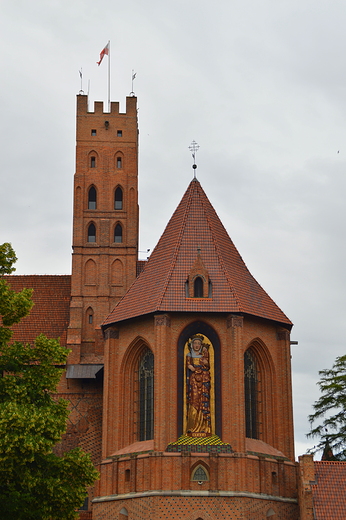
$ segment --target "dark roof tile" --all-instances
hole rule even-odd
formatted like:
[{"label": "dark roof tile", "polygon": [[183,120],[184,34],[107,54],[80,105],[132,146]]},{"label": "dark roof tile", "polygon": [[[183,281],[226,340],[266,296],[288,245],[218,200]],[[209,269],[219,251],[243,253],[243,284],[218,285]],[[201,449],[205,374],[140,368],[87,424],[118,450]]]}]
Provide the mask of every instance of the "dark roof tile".
[{"label": "dark roof tile", "polygon": [[34,305],[29,315],[22,319],[20,323],[12,327],[13,332],[12,341],[16,341],[28,343],[33,343],[35,339],[39,334],[43,333],[49,338],[60,338],[60,343],[66,345],[67,329],[69,322],[69,312],[71,288],[71,275],[13,275],[4,277],[14,291],[18,292],[25,288],[33,289],[33,297]]},{"label": "dark roof tile", "polygon": [[316,520],[346,520],[346,462],[322,461],[314,462],[315,474],[315,482],[311,485],[315,515]]}]

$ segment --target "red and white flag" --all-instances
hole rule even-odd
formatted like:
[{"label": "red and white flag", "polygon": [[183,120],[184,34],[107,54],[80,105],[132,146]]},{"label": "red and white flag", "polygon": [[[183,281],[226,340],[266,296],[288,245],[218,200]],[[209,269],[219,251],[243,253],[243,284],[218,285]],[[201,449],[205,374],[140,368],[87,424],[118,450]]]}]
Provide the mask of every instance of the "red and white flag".
[{"label": "red and white flag", "polygon": [[100,54],[100,60],[97,62],[98,66],[100,65],[102,61],[104,56],[107,55],[109,55],[109,41],[106,46],[103,49]]}]

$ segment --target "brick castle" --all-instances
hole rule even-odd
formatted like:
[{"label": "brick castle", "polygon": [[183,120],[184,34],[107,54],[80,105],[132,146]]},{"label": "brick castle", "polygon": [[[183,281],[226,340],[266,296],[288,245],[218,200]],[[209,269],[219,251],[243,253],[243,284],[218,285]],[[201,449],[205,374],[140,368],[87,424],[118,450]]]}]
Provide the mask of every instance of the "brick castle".
[{"label": "brick castle", "polygon": [[74,197],[72,274],[64,276],[9,276],[12,288],[33,287],[35,305],[31,314],[14,328],[14,340],[30,342],[41,332],[57,338],[72,351],[58,392],[70,402],[71,411],[66,434],[57,448],[58,453],[78,445],[90,453],[101,474],[80,513],[81,518],[138,520],[181,519],[191,520],[252,519],[312,520],[316,511],[313,499],[319,492],[318,486],[313,487],[317,467],[310,456],[303,456],[299,466],[294,459],[290,350],[290,334],[292,323],[251,275],[197,179],[192,180],[148,261],[138,261],[138,130],[136,97],[126,98],[126,113],[119,113],[119,103],[111,103],[110,112],[104,112],[102,103],[96,101],[94,111],[89,111],[87,95],[77,95],[77,139]]}]

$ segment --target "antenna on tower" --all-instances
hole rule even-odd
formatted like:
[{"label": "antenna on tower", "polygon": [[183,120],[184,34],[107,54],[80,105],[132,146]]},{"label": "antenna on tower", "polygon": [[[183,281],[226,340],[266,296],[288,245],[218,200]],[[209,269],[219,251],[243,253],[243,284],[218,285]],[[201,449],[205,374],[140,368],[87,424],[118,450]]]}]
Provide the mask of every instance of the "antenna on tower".
[{"label": "antenna on tower", "polygon": [[198,151],[199,147],[199,145],[193,140],[190,146],[189,145],[189,150],[191,151],[194,162],[195,163],[191,166],[194,170],[194,179],[196,179],[196,171],[197,167],[196,162],[196,152]]}]

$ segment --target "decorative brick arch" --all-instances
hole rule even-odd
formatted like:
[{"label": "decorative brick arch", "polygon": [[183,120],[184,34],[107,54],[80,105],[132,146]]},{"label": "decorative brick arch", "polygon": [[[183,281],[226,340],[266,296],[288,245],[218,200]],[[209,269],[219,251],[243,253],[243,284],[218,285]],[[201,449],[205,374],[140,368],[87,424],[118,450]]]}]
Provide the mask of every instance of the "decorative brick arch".
[{"label": "decorative brick arch", "polygon": [[[95,168],[97,167],[99,162],[99,158],[98,154],[95,150],[91,150],[88,154],[88,168]],[[95,161],[93,163],[93,159],[94,157]]]},{"label": "decorative brick arch", "polygon": [[122,262],[120,259],[116,259],[112,262],[111,267],[111,282],[112,284],[122,286],[124,283],[124,276],[123,271],[124,273],[124,267]]},{"label": "decorative brick arch", "polygon": [[208,480],[210,480],[210,469],[208,465],[204,462],[205,461],[199,460],[197,461],[191,465],[190,470],[190,481],[192,478],[192,476],[197,468],[200,467],[202,467],[206,473],[207,477],[208,475]]},{"label": "decorative brick arch", "polygon": [[97,266],[96,262],[92,259],[88,259],[85,263],[84,272],[84,283],[87,285],[95,285],[97,280]]},{"label": "decorative brick arch", "polygon": [[261,396],[261,400],[259,408],[259,412],[261,419],[261,435],[258,437],[265,442],[272,445],[274,443],[275,435],[275,427],[276,423],[274,419],[277,405],[274,397],[275,395],[275,366],[271,355],[265,343],[258,337],[249,342],[244,352],[244,354],[249,351],[255,357],[259,374],[260,387],[258,391]]},{"label": "decorative brick arch", "polygon": [[190,515],[186,517],[186,520],[214,520],[205,510],[199,509],[201,510],[196,510],[191,513],[190,514]]},{"label": "decorative brick arch", "polygon": [[[123,169],[124,167],[124,156],[123,152],[119,151],[117,151],[114,156],[114,166],[115,170]],[[120,159],[120,164],[119,162]]]},{"label": "decorative brick arch", "polygon": [[184,381],[184,349],[186,341],[192,336],[199,333],[204,334],[212,343],[214,351],[214,370],[215,414],[215,434],[221,436],[222,430],[221,405],[221,369],[220,362],[221,346],[219,337],[217,331],[207,321],[197,320],[192,322],[184,328],[180,334],[178,341],[178,371],[177,369],[178,382],[177,386],[178,390],[178,413],[179,435],[182,435],[183,431],[183,403]]},{"label": "decorative brick arch", "polygon": [[127,391],[122,395],[121,414],[124,419],[122,423],[122,431],[120,432],[122,439],[122,445],[129,445],[138,440],[136,436],[137,431],[134,423],[135,409],[135,403],[138,401],[136,395],[137,390],[136,373],[138,370],[138,365],[141,354],[146,349],[153,351],[148,341],[141,336],[137,336],[127,348],[122,361],[120,370],[121,378],[119,388],[123,388]]}]

